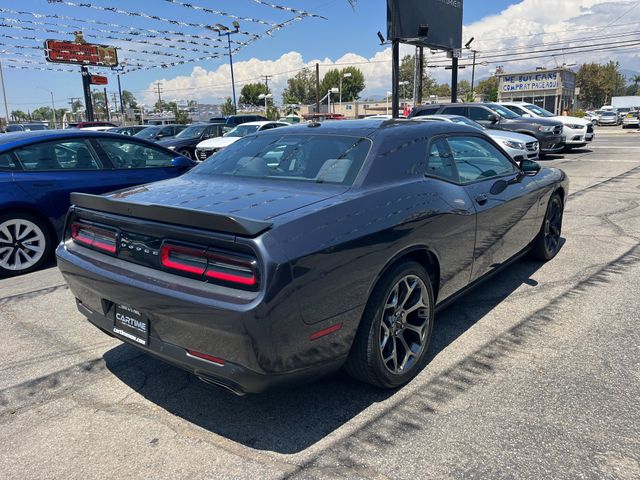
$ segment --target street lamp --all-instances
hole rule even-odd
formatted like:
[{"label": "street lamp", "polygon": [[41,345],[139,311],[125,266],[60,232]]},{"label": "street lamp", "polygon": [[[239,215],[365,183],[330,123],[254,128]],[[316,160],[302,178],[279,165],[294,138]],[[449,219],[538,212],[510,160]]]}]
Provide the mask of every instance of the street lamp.
[{"label": "street lamp", "polygon": [[399,84],[398,85],[403,87],[403,98],[407,99],[406,98],[406,92],[405,87],[411,82],[407,81],[401,81],[397,83]]},{"label": "street lamp", "polygon": [[[6,118],[6,123],[8,127],[9,124],[9,115],[7,99],[3,73],[2,67],[2,63],[0,60],[0,82],[2,87],[4,103],[5,114]],[[0,52],[0,53],[5,54],[11,52],[5,51]]]},{"label": "street lamp", "polygon": [[391,91],[387,91],[386,94],[386,113],[388,116],[389,112],[389,96],[393,94],[392,93]]},{"label": "street lamp", "polygon": [[47,89],[43,87],[38,86],[37,88],[44,90],[49,92],[51,96],[52,106],[53,123],[53,127],[55,130],[57,121],[56,120],[56,113],[55,109],[54,96],[52,91]]},{"label": "street lamp", "polygon": [[219,37],[221,37],[226,35],[228,40],[228,47],[231,76],[232,90],[234,110],[234,114],[237,114],[237,107],[234,76],[231,45],[230,36],[233,34],[239,33],[240,27],[239,23],[236,21],[231,22],[235,30],[231,30],[226,26],[219,23],[212,27],[207,27],[210,29],[217,32]]},{"label": "street lamp", "polygon": [[127,62],[123,61],[118,64],[119,65],[111,68],[116,71],[118,84],[118,88],[120,103],[120,107],[121,119],[124,126],[127,123],[124,114],[124,105],[122,95],[121,83],[120,78],[120,74],[125,71],[126,63]]},{"label": "street lamp", "polygon": [[348,78],[352,77],[352,73],[350,72],[346,72],[340,76],[339,85],[339,96],[340,94],[339,100],[341,112],[342,114],[342,82],[343,78]]},{"label": "street lamp", "polygon": [[329,89],[327,93],[328,105],[328,109],[327,113],[330,114],[331,112],[331,93],[338,93],[339,91],[339,89],[335,87],[334,87],[330,89]]},{"label": "street lamp", "polygon": [[272,97],[274,96],[270,93],[266,94],[259,94],[258,98],[260,99],[264,99],[265,107],[265,117],[267,114],[267,103],[268,99],[274,98]]}]

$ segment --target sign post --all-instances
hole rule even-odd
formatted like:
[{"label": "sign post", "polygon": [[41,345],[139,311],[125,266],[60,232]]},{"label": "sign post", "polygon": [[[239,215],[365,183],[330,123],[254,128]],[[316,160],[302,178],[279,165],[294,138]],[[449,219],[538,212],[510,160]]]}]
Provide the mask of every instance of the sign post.
[{"label": "sign post", "polygon": [[56,40],[49,39],[44,41],[45,55],[46,61],[53,63],[76,64],[81,65],[81,71],[87,121],[94,121],[94,115],[93,104],[91,96],[91,84],[106,85],[108,81],[107,77],[95,75],[92,76],[89,72],[87,66],[93,66],[111,68],[118,66],[117,52],[116,48],[108,45],[86,43],[81,32],[76,32],[76,37],[75,41]]}]

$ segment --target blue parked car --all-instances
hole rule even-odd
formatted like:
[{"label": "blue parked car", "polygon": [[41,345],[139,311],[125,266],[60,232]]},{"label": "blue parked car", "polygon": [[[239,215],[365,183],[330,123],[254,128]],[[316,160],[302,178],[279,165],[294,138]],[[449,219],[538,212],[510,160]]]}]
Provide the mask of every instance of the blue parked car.
[{"label": "blue parked car", "polygon": [[78,130],[54,130],[48,131],[11,133],[0,136],[0,278],[30,272],[42,266],[50,257],[61,236],[65,216],[70,204],[70,192],[82,192],[99,194],[127,187],[176,177],[189,170],[196,163],[156,144],[129,136]]}]

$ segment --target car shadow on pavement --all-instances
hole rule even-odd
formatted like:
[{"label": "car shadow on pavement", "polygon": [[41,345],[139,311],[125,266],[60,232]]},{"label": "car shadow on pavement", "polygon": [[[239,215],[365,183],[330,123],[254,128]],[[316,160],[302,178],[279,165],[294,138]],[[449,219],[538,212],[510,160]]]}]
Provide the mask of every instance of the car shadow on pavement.
[{"label": "car shadow on pavement", "polygon": [[[282,390],[240,397],[203,383],[190,374],[147,355],[141,355],[131,346],[123,344],[105,353],[104,358],[107,368],[122,381],[150,401],[169,412],[195,425],[247,447],[286,454],[297,453],[315,444],[372,405],[394,396],[396,391],[381,390],[356,381],[341,372],[311,384],[295,386]],[[544,264],[525,260],[521,260],[508,267],[446,309],[437,313],[428,358],[429,362],[446,349],[455,347],[456,340],[523,284],[538,285],[530,276]],[[469,388],[476,382],[471,382],[462,388]],[[412,382],[418,382],[418,389],[421,381],[419,377]],[[458,394],[462,387],[455,385]]]}]

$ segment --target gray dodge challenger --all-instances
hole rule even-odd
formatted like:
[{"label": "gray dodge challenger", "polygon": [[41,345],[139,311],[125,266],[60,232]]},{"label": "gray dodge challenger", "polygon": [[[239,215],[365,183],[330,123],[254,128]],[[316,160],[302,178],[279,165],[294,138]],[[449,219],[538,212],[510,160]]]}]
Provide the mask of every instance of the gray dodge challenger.
[{"label": "gray dodge challenger", "polygon": [[520,158],[511,159],[494,141],[477,129],[448,123],[377,119],[304,124],[265,131],[242,139],[213,156],[180,178],[139,186],[104,195],[73,194],[63,239],[57,250],[58,265],[76,298],[78,310],[100,330],[164,361],[190,371],[204,381],[240,394],[259,392],[288,383],[312,380],[342,367],[355,378],[386,389],[405,385],[423,366],[434,323],[434,312],[526,253],[543,261],[552,259],[560,249],[562,219],[569,183],[563,171]]}]

